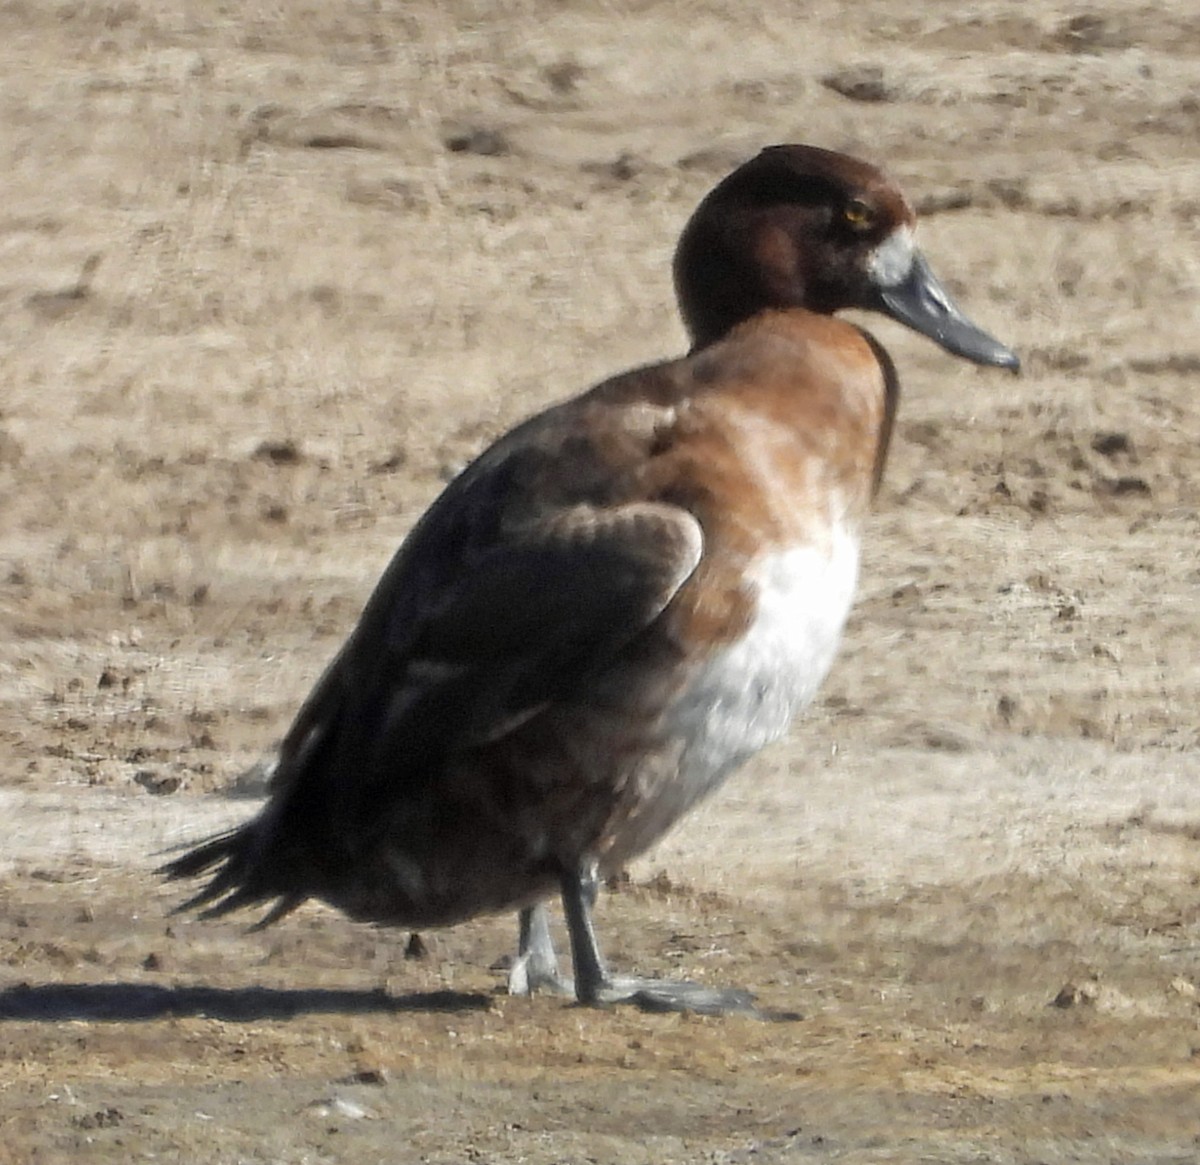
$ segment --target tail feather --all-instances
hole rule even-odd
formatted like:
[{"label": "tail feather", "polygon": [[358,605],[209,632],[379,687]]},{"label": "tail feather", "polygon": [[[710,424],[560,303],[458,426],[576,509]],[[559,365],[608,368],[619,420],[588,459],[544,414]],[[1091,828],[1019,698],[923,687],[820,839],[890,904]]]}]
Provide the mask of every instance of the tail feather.
[{"label": "tail feather", "polygon": [[[210,836],[190,847],[182,855],[159,867],[155,872],[172,881],[195,877],[206,872],[226,859],[237,846],[237,838],[241,830],[235,829]],[[183,846],[172,846],[171,849],[177,850]]]},{"label": "tail feather", "polygon": [[327,880],[322,878],[322,844],[313,838],[321,836],[328,799],[325,789],[330,749],[335,745],[342,711],[343,691],[337,657],[302,708],[270,770],[270,798],[257,817],[236,828],[205,839],[160,868],[159,873],[172,881],[208,876],[207,883],[172,913],[199,910],[201,918],[216,918],[244,908],[270,903],[266,915],[251,928],[258,931],[276,922],[318,893]]},{"label": "tail feather", "polygon": [[201,918],[212,919],[275,899],[279,899],[265,916],[250,928],[255,931],[268,927],[296,909],[308,896],[302,893],[282,891],[265,883],[261,876],[261,865],[252,861],[251,855],[256,846],[256,830],[252,824],[207,838],[181,856],[160,867],[157,872],[172,882],[211,874],[209,881],[200,890],[171,911],[172,915],[198,910]]}]

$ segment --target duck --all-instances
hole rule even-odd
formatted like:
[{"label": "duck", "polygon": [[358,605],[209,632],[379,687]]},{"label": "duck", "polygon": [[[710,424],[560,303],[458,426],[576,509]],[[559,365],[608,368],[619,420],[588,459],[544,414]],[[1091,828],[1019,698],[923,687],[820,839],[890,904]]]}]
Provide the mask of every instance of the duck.
[{"label": "duck", "polygon": [[[870,162],[808,144],[770,145],[727,175],[702,199],[682,231],[672,264],[676,296],[691,345],[685,355],[621,373],[516,425],[466,466],[417,521],[377,584],[351,634],[303,703],[280,746],[265,805],[246,823],[197,843],[162,869],[167,879],[207,879],[181,907],[211,918],[258,906],[264,928],[314,898],[361,922],[421,930],[508,910],[518,914],[517,952],[507,976],[511,993],[563,992],[585,1007],[629,1002],[647,1010],[754,1014],[756,997],[746,989],[613,973],[601,953],[594,918],[598,887],[646,850],[761,750],[781,737],[816,693],[832,664],[856,588],[861,530],[884,469],[900,392],[895,364],[877,338],[836,313],[861,308],[898,321],[962,360],[1017,372],[1020,358],[959,309],[916,244],[913,206],[894,182]],[[561,899],[574,974],[562,975],[551,936],[549,903]]]}]

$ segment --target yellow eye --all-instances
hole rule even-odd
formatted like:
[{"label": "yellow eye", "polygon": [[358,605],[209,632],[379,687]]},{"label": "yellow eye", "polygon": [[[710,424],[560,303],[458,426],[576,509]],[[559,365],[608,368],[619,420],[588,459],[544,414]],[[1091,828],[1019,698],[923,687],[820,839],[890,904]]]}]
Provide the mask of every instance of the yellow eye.
[{"label": "yellow eye", "polygon": [[860,232],[868,230],[873,226],[876,220],[876,211],[872,206],[858,199],[850,199],[843,208],[843,220],[854,230]]}]

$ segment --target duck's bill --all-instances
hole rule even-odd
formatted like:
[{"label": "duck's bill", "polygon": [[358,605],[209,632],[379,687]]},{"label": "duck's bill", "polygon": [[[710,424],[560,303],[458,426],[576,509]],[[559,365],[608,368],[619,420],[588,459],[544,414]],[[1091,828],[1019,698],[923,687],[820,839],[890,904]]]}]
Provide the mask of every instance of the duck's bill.
[{"label": "duck's bill", "polygon": [[895,282],[877,285],[881,311],[933,340],[951,353],[979,364],[1004,367],[1018,372],[1020,360],[1012,350],[978,327],[960,311],[932,272],[922,254],[914,250],[907,274]]}]

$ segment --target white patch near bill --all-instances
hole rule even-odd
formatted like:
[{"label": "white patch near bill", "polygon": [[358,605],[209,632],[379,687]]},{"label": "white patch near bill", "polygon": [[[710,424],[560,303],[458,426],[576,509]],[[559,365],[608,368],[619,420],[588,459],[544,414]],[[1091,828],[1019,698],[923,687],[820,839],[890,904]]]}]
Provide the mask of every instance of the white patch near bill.
[{"label": "white patch near bill", "polygon": [[872,282],[878,287],[891,287],[903,283],[911,271],[915,253],[915,244],[911,226],[901,226],[892,232],[874,249],[868,262],[867,270]]}]

